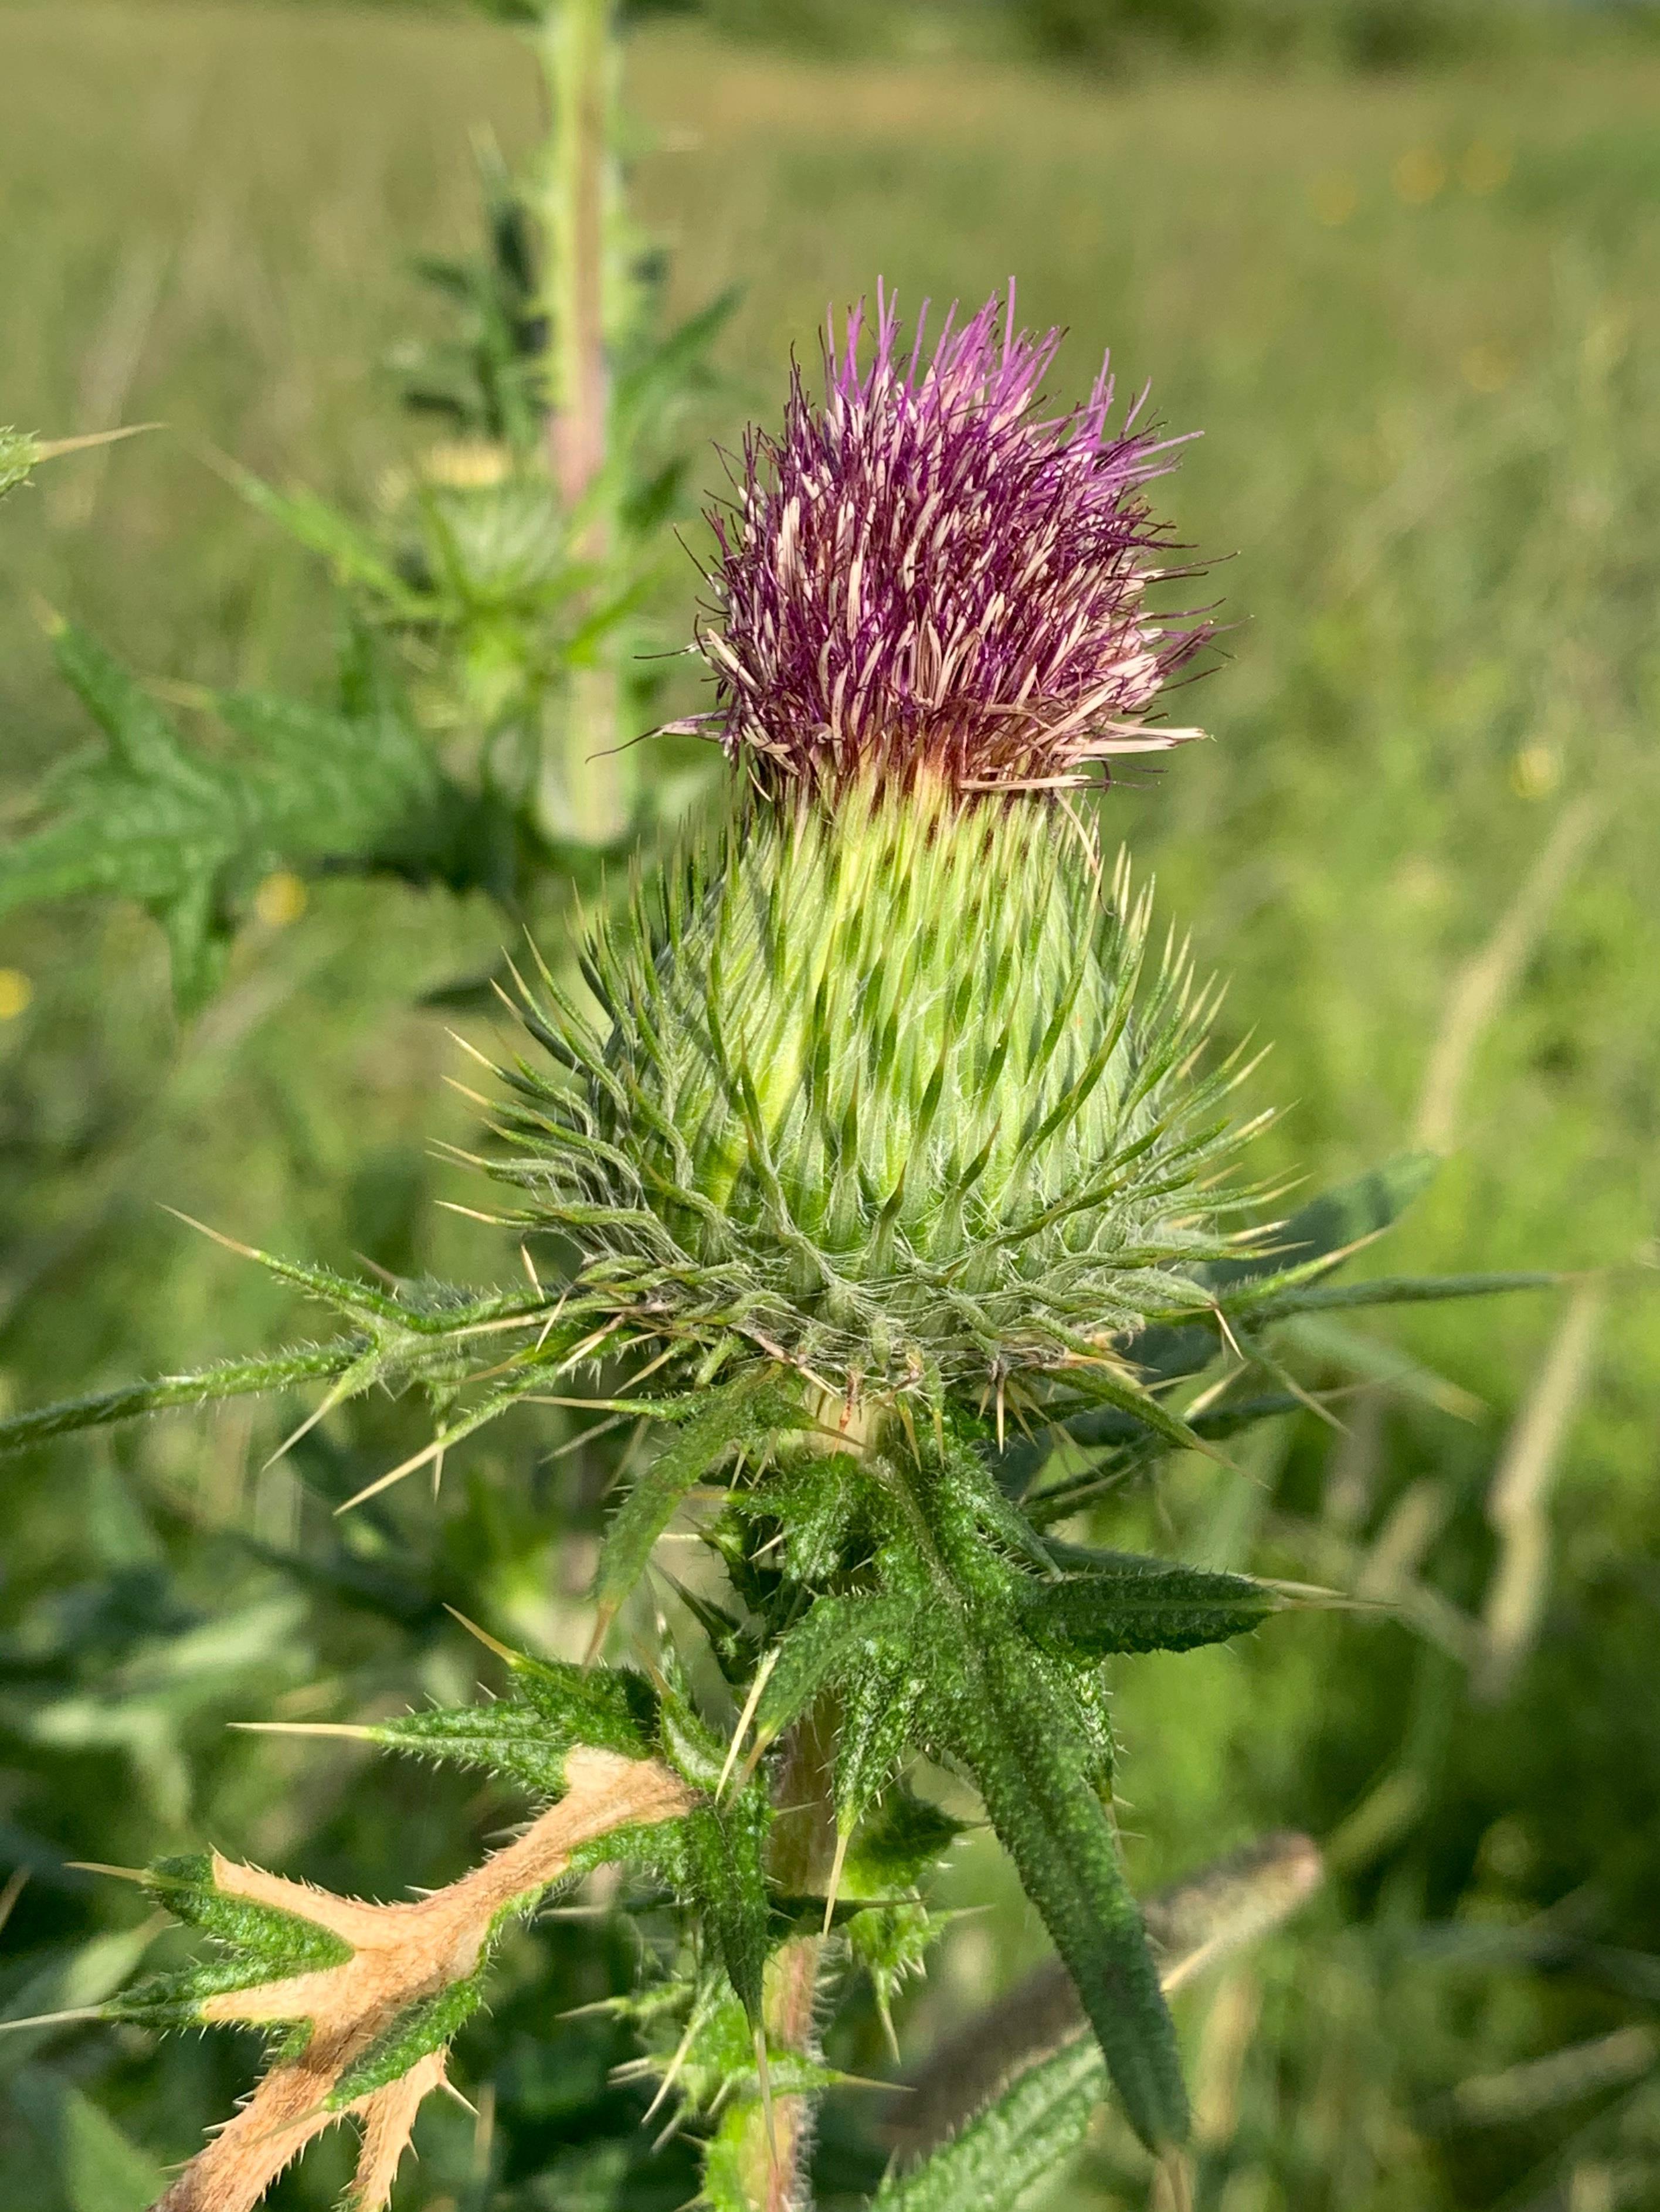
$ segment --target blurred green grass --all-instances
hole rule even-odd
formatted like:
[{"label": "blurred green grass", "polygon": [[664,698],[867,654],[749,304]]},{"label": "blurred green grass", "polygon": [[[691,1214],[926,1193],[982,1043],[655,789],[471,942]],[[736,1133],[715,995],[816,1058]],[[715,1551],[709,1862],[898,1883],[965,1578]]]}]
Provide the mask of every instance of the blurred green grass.
[{"label": "blurred green grass", "polygon": [[[888,282],[906,304],[976,301],[1013,274],[1024,319],[1070,327],[1055,398],[1081,389],[1102,347],[1173,432],[1203,429],[1165,489],[1230,623],[1225,659],[1190,702],[1216,738],[1105,808],[1205,957],[1234,977],[1227,1021],[1274,1045],[1255,1092],[1286,1108],[1266,1159],[1334,1176],[1411,1142],[1454,996],[1565,818],[1584,825],[1579,854],[1474,1030],[1466,1083],[1440,1106],[1453,1160],[1388,1256],[1390,1267],[1620,1265],[1559,1481],[1542,1645],[1509,1705],[1473,1710],[1452,1662],[1391,1624],[1298,1621],[1248,1650],[1125,1669],[1121,1693],[1137,1880],[1151,1881],[1269,1820],[1331,1824],[1396,1773],[1405,1808],[1307,1942],[1267,1971],[1267,2046],[1287,2076],[1297,2187],[1242,2179],[1225,2212],[1495,2203],[1526,2163],[1514,2144],[1443,2158],[1389,2130],[1439,2080],[1604,2023],[1593,2002],[1386,1993],[1361,1927],[1523,1911],[1593,1886],[1612,1941],[1660,1948],[1648,1863],[1660,1780],[1651,1675],[1660,1339],[1651,1291],[1660,1188],[1660,907],[1654,884],[1660,668],[1660,63],[1627,55],[1360,82],[1203,72],[1115,88],[959,63],[809,65],[666,24],[641,33],[632,58],[642,213],[674,248],[678,304],[742,283],[714,434],[776,411],[791,349],[811,365],[824,309]],[[195,456],[201,445],[361,502],[412,437],[374,365],[423,313],[399,261],[469,237],[471,122],[522,147],[534,119],[511,35],[459,23],[272,7],[57,7],[0,11],[5,246],[0,416],[54,434],[156,417],[168,431],[46,475],[0,526],[0,807],[82,735],[28,611],[38,592],[167,684],[323,683],[332,643],[325,591]],[[336,882],[292,926],[252,932],[224,1000],[181,1042],[156,934],[141,917],[91,910],[9,920],[0,954],[33,996],[0,1030],[0,1392],[16,1405],[266,1341],[293,1323],[284,1295],[159,1212],[163,1201],[274,1249],[493,1273],[502,1256],[430,1201],[469,1193],[424,1147],[468,1129],[445,1024],[416,994],[489,960],[500,925],[483,908]],[[149,1764],[105,1712],[52,1784],[1,1785],[0,1819],[70,1856],[127,1860],[200,1838],[278,1857],[357,1771],[306,1756],[305,1806],[273,1803],[268,1767],[221,1738],[222,1717],[326,1677],[404,1698],[465,1666],[435,1632],[416,1681],[365,1632],[313,1638],[269,1622],[192,1704]],[[1215,1556],[1310,1565],[1304,1525],[1346,1463],[1365,1479],[1356,1540],[1374,1543],[1414,1480],[1436,1486],[1446,1522],[1425,1571],[1468,1605],[1491,1558],[1482,1487],[1560,1316],[1531,1298],[1402,1322],[1389,1334],[1484,1403],[1475,1422],[1394,1407],[1373,1452],[1299,1431],[1283,1465],[1182,1475],[1164,1510]],[[285,1543],[315,1510],[240,1416],[36,1457],[7,1479],[5,1597],[18,1603],[155,1547],[110,1473],[137,1465],[179,1518],[164,1534],[210,1609],[226,1527]],[[404,1821],[435,1866],[460,1847],[410,1783],[382,1781],[310,1870],[350,1885]],[[529,1538],[494,1596],[527,1635],[562,1633],[545,1549]],[[179,2155],[197,2110],[181,2087],[139,2132]],[[479,1490],[458,1509],[458,1557],[489,1549],[466,1526],[506,1510]],[[128,1756],[149,1778],[133,1798],[109,1791]],[[73,1892],[82,1925],[121,1910]]]}]

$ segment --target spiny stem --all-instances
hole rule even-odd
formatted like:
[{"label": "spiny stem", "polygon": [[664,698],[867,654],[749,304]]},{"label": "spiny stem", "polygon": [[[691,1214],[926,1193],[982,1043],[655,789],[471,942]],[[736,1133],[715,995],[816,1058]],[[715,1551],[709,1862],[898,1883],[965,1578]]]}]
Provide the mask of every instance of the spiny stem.
[{"label": "spiny stem", "polygon": [[[773,1830],[770,1871],[779,1887],[787,1893],[813,1895],[827,1885],[835,1863],[837,1835],[833,1793],[835,1728],[833,1714],[820,1705],[788,1735],[776,1790],[781,1810]],[[757,2212],[795,2212],[805,2203],[801,2183],[814,2120],[812,2100],[799,2093],[765,2100],[769,2109],[757,2109],[742,2163],[745,2186]],[[817,1996],[825,1946],[821,1934],[797,1936],[781,1947],[769,1964],[763,2013],[766,2038],[771,2047],[812,2056],[816,2047]]]}]

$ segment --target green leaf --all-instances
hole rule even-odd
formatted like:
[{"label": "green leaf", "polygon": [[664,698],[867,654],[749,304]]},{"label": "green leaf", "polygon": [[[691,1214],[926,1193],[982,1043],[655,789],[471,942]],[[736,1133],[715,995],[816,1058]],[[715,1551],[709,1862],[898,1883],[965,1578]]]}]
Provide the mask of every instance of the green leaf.
[{"label": "green leaf", "polygon": [[1138,1382],[1112,1367],[1104,1364],[1072,1366],[1065,1370],[1067,1387],[1094,1403],[1130,1416],[1170,1445],[1179,1449],[1205,1449],[1200,1438],[1189,1425],[1163,1406]]},{"label": "green leaf", "polygon": [[471,831],[470,802],[447,782],[429,748],[405,717],[383,704],[361,716],[327,714],[259,696],[219,702],[222,719],[247,742],[236,759],[211,762],[186,746],[168,718],[133,678],[82,631],[64,623],[54,636],[58,665],[105,735],[105,751],[70,763],[47,786],[48,820],[0,852],[0,914],[26,903],[88,894],[129,897],[146,905],[168,934],[176,997],[183,1012],[196,1011],[215,988],[240,900],[272,867],[337,862],[450,879],[465,869],[456,855]]},{"label": "green leaf", "polygon": [[778,1656],[755,1711],[757,1739],[769,1742],[803,1714],[826,1688],[842,1686],[853,1670],[893,1641],[902,1647],[916,1626],[916,1607],[905,1599],[897,1596],[832,1595],[818,1597],[798,1624],[773,1647]]},{"label": "green leaf", "polygon": [[1305,1284],[1277,1291],[1268,1284],[1256,1298],[1244,1302],[1238,1310],[1255,1327],[1298,1314],[1355,1310],[1381,1305],[1438,1302],[1559,1287],[1563,1278],[1558,1273],[1547,1271],[1517,1271],[1419,1278],[1380,1278],[1348,1285]]},{"label": "green leaf", "polygon": [[175,1918],[205,1933],[221,1949],[182,1968],[152,1977],[111,1998],[103,2008],[106,2018],[163,2029],[201,2025],[203,2006],[210,1997],[343,1965],[353,1956],[349,1942],[303,1916],[221,1893],[215,1884],[212,1859],[204,1854],[158,1861],[144,1876],[144,1887]]},{"label": "green leaf", "polygon": [[1079,2150],[1105,2087],[1101,2055],[1091,2040],[1080,2037],[1020,2075],[994,2101],[915,2169],[885,2181],[872,2203],[871,2212],[1014,2212],[1029,2191],[1055,2177],[1057,2169]]},{"label": "green leaf", "polygon": [[967,1622],[966,1675],[950,1717],[951,1747],[974,1778],[993,1823],[1073,1978],[1131,2125],[1155,2152],[1185,2140],[1189,2119],[1175,2037],[1137,1905],[1125,1881],[1111,1822],[1089,1779],[1095,1747],[1043,1668],[1018,1636],[999,1635],[992,1623]]},{"label": "green leaf", "polygon": [[[677,1820],[660,1822],[623,1840],[622,1852],[665,1877],[707,1935],[751,2027],[760,2020],[765,1962],[772,1940],[773,1902],[764,1874],[764,1856],[773,1812],[763,1784],[754,1780],[718,1804],[705,1800]],[[618,1842],[608,1838],[600,1848],[606,1856],[618,1856]]]},{"label": "green leaf", "polygon": [[[1022,1499],[1021,1511],[1032,1525],[1042,1530],[1114,1487],[1158,1455],[1159,1448],[1146,1431],[1139,1429],[1110,1439],[1093,1437],[1091,1441],[1108,1443],[1109,1448],[1092,1466]],[[1195,1432],[1208,1439],[1219,1439],[1240,1433],[1262,1421],[1306,1411],[1308,1396],[1285,1391],[1262,1394],[1213,1407],[1192,1419]],[[1038,1462],[1039,1468],[1048,1457],[1047,1449]]]},{"label": "green leaf", "polygon": [[913,1887],[936,1863],[966,1828],[934,1804],[918,1796],[903,1784],[895,1784],[855,1833],[847,1856],[843,1887],[851,1897],[879,1895]]},{"label": "green leaf", "polygon": [[744,1624],[736,1616],[684,1585],[675,1577],[665,1575],[665,1578],[704,1632],[713,1656],[729,1686],[740,1687],[752,1680],[761,1656],[762,1638],[757,1630]]},{"label": "green leaf", "polygon": [[927,1950],[943,1931],[950,1916],[933,1916],[918,1901],[905,1901],[872,1905],[848,1917],[843,1929],[852,1961],[869,1977],[878,2012],[891,2050],[897,2057],[897,2042],[892,2018],[892,2002],[905,1982],[922,1972]]},{"label": "green leaf", "polygon": [[565,1758],[572,1739],[551,1729],[537,1712],[518,1702],[502,1703],[418,1713],[352,1731],[383,1747],[430,1759],[484,1770],[544,1799],[557,1798],[566,1787]]},{"label": "green leaf", "polygon": [[219,1891],[215,1881],[212,1859],[203,1854],[160,1860],[147,1871],[144,1886],[174,1917],[197,1929],[258,1968],[260,1979],[293,1973],[322,1971],[346,1963],[352,1955],[351,1946],[338,1936],[302,1916]]},{"label": "green leaf", "polygon": [[644,1757],[651,1751],[658,1727],[660,1698],[647,1678],[629,1668],[582,1667],[520,1655],[512,1661],[518,1693],[535,1708],[545,1729],[560,1733],[569,1744],[587,1743],[630,1757]]},{"label": "green leaf", "polygon": [[10,2085],[11,2100],[39,2139],[46,2166],[74,2212],[145,2212],[166,2193],[167,2176],[88,2096],[52,2069],[35,2064],[25,2069]]},{"label": "green leaf", "polygon": [[657,1699],[648,1681],[631,1669],[581,1667],[509,1655],[515,1686],[510,1698],[472,1705],[420,1712],[349,1729],[349,1733],[399,1752],[489,1771],[545,1799],[557,1798],[566,1788],[565,1756],[576,1745],[597,1746],[634,1759],[649,1755],[655,1729]]},{"label": "green leaf", "polygon": [[1314,1199],[1298,1211],[1272,1241],[1272,1247],[1239,1260],[1212,1264],[1203,1271],[1207,1285],[1219,1291],[1348,1248],[1389,1228],[1426,1189],[1443,1164],[1438,1154],[1421,1151],[1402,1154]]},{"label": "green leaf", "polygon": [[686,1819],[686,1866],[699,1916],[712,1933],[732,1985],[752,2025],[760,2021],[764,1967],[769,1943],[770,1900],[763,1870],[763,1856],[772,1810],[761,1787],[752,1784],[720,1808],[697,1808]]},{"label": "green leaf", "polygon": [[338,585],[365,589],[384,602],[388,611],[405,620],[419,620],[431,611],[427,597],[409,585],[383,547],[352,520],[307,489],[283,493],[238,464],[222,459],[217,465],[231,484],[249,504],[272,520],[303,546],[326,561]]},{"label": "green leaf", "polygon": [[751,1374],[716,1389],[635,1484],[611,1521],[605,1541],[594,1588],[599,1618],[596,1642],[644,1570],[654,1547],[686,1494],[739,1443],[759,1443],[774,1431],[800,1419],[798,1401],[780,1386]]},{"label": "green leaf", "polygon": [[1100,1658],[1112,1654],[1187,1650],[1251,1632],[1285,1602],[1272,1589],[1245,1577],[1129,1554],[1099,1554],[1102,1564],[1058,1583],[1036,1585],[1022,1601],[1022,1615],[1030,1633],[1084,1657]]},{"label": "green leaf", "polygon": [[[1199,1373],[1216,1357],[1219,1340],[1215,1322],[1197,1317],[1220,1310],[1229,1316],[1265,1322],[1304,1312],[1390,1302],[1364,1284],[1337,1291],[1319,1289],[1315,1282],[1341,1264],[1338,1255],[1390,1226],[1431,1182],[1440,1164],[1434,1153],[1406,1153],[1313,1200],[1291,1218],[1268,1249],[1240,1259],[1212,1263],[1197,1272],[1194,1319],[1175,1314],[1141,1330],[1123,1346],[1123,1356],[1152,1389]],[[997,1480],[1006,1493],[1018,1497],[1035,1480],[1061,1434],[1084,1445],[1134,1444],[1150,1425],[1140,1408],[1114,1401],[1072,1415],[1036,1437],[1014,1443],[997,1459]],[[1480,1295],[1486,1290],[1538,1286],[1537,1277],[1444,1278],[1450,1289],[1422,1291],[1424,1297]],[[1189,1423],[1195,1437],[1216,1438],[1247,1425],[1225,1407]]]},{"label": "green leaf", "polygon": [[[1406,1153],[1311,1200],[1288,1220],[1267,1248],[1239,1259],[1210,1263],[1195,1275],[1207,1305],[1214,1299],[1231,1316],[1238,1291],[1294,1269],[1306,1271],[1340,1253],[1388,1228],[1426,1188],[1440,1164],[1436,1154]],[[1123,1355],[1152,1384],[1171,1382],[1201,1370],[1216,1354],[1217,1339],[1213,1325],[1152,1324],[1126,1343]],[[1091,1417],[1085,1415],[1065,1425],[1076,1437]]]},{"label": "green leaf", "polygon": [[790,1579],[812,1587],[832,1575],[868,1505],[867,1478],[859,1457],[848,1452],[813,1450],[776,1469],[763,1486],[734,1494],[733,1510],[745,1520],[776,1521],[783,1540],[775,1555]]}]

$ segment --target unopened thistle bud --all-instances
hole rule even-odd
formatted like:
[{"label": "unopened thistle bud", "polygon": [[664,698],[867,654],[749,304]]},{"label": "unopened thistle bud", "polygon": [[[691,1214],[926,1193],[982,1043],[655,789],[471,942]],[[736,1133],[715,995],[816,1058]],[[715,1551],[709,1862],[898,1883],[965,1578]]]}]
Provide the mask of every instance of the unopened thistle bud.
[{"label": "unopened thistle bud", "polygon": [[1227,1248],[1216,1182],[1234,1141],[1217,1106],[1229,1079],[1194,1074],[1207,1011],[1179,952],[1147,963],[1148,907],[1122,869],[1109,884],[1067,793],[1096,759],[1165,747],[1196,732],[1148,728],[1141,719],[1206,633],[1154,618],[1144,597],[1165,535],[1142,496],[1166,449],[1129,430],[1107,436],[1108,379],[1073,414],[1039,421],[1036,390],[1057,347],[1000,330],[998,302],[900,364],[891,309],[881,310],[867,366],[854,314],[819,408],[795,384],[782,440],[751,436],[739,506],[716,521],[719,626],[701,640],[720,686],[713,722],[746,787],[726,831],[596,933],[586,966],[601,1022],[558,997],[532,1024],[559,1066],[521,1065],[503,1175],[527,1194],[522,1221],[575,1240],[586,1287],[689,1346],[734,1339],[847,1395],[986,1390],[1012,1373],[1097,1355],[1187,1293],[1183,1273]]}]

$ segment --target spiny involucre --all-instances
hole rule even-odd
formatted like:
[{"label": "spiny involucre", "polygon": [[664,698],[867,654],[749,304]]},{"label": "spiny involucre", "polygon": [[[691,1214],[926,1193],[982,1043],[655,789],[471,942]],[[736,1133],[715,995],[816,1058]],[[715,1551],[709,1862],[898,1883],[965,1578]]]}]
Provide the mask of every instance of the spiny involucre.
[{"label": "spiny involucre", "polygon": [[1035,338],[1014,328],[1012,291],[924,349],[926,315],[906,353],[892,301],[880,300],[868,356],[862,309],[848,313],[840,349],[828,332],[823,403],[794,375],[781,436],[750,433],[735,503],[708,511],[719,551],[708,571],[714,619],[698,641],[718,680],[715,709],[685,726],[714,730],[745,774],[766,790],[877,771],[903,784],[929,772],[967,790],[1073,783],[1093,760],[1165,749],[1200,732],[1145,724],[1159,689],[1207,640],[1204,621],[1150,613],[1146,588],[1172,571],[1170,529],[1152,516],[1142,487],[1170,468],[1172,443],[1134,427],[1140,403],[1112,429],[1113,382],[1104,363],[1085,403],[1052,416],[1042,413],[1041,384],[1055,363],[1061,333]]},{"label": "spiny involucre", "polygon": [[1110,1337],[1189,1294],[1177,1273],[1227,1249],[1215,1181],[1235,1142],[1220,1107],[1230,1074],[1195,1075],[1208,1010],[1178,951],[1146,965],[1150,913],[1123,871],[1104,898],[1066,821],[1029,804],[975,808],[946,836],[927,809],[858,792],[828,818],[816,808],[751,810],[593,940],[587,972],[606,1020],[597,1027],[554,988],[536,1027],[562,1069],[520,1063],[507,1123],[515,1151],[496,1170],[526,1193],[525,1226],[565,1231],[584,1255],[583,1283],[702,1347],[727,1333],[845,1391],[968,1387],[1101,1351]]},{"label": "spiny involucre", "polygon": [[1166,745],[1188,734],[1132,722],[1203,640],[1202,626],[1165,629],[1145,611],[1150,551],[1164,539],[1140,492],[1164,450],[1143,435],[1106,436],[1109,380],[1070,416],[1038,421],[1034,394],[1059,341],[1017,336],[997,301],[902,366],[891,307],[880,309],[866,364],[855,312],[820,410],[794,384],[782,441],[752,435],[741,507],[718,527],[721,629],[702,641],[722,685],[717,722],[743,781],[725,831],[595,933],[584,965],[598,1019],[554,988],[531,1025],[557,1066],[520,1064],[502,1175],[526,1194],[520,1224],[575,1241],[583,1285],[669,1342],[782,1359],[842,1395],[1000,1392],[1007,1376],[1106,1356],[1152,1314],[1190,1298],[1189,1270],[1229,1247],[1222,1178],[1237,1141],[1220,1103],[1232,1076],[1195,1072],[1211,1007],[1179,951],[1147,960],[1148,908],[1122,866],[1110,882],[1067,793],[1091,757]]}]

